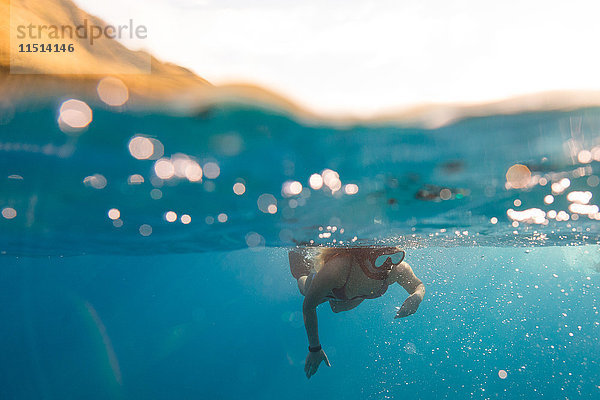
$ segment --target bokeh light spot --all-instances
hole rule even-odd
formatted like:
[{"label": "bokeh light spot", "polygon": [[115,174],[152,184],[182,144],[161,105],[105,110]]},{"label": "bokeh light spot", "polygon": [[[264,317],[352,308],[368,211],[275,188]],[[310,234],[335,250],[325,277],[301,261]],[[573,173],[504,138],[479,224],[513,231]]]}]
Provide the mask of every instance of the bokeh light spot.
[{"label": "bokeh light spot", "polygon": [[138,174],[133,174],[128,177],[128,184],[131,185],[135,185],[140,184],[144,182],[144,179],[142,175]]},{"label": "bokeh light spot", "polygon": [[265,240],[263,236],[255,232],[249,232],[246,236],[245,238],[247,246],[252,248],[253,247],[265,246]]},{"label": "bokeh light spot", "polygon": [[163,196],[162,190],[155,188],[150,191],[150,197],[155,200],[158,200],[162,198]]},{"label": "bokeh light spot", "polygon": [[592,160],[592,154],[590,151],[586,150],[581,150],[578,154],[577,158],[578,158],[579,163],[585,164],[586,163],[590,163]]},{"label": "bokeh light spot", "polygon": [[204,176],[208,179],[216,179],[220,174],[220,167],[214,162],[209,162],[205,164],[203,168],[204,172]]},{"label": "bokeh light spot", "polygon": [[592,193],[588,191],[573,191],[567,194],[567,199],[570,203],[571,202],[582,204],[588,204],[592,197]]},{"label": "bokeh light spot", "polygon": [[171,223],[176,221],[177,219],[177,214],[173,211],[169,211],[165,213],[165,220]]},{"label": "bokeh light spot", "polygon": [[260,195],[257,201],[258,209],[264,213],[272,213],[269,208],[269,206],[275,206],[275,213],[276,211],[277,202],[276,198],[271,194],[265,193],[261,195]]},{"label": "bokeh light spot", "polygon": [[112,220],[116,220],[120,218],[120,212],[118,209],[114,208],[113,208],[108,211],[108,217]]},{"label": "bokeh light spot", "polygon": [[510,187],[518,189],[527,187],[530,182],[531,178],[531,173],[528,167],[524,165],[520,164],[515,164],[509,168],[506,174],[506,179],[507,183]]},{"label": "bokeh light spot", "polygon": [[441,190],[439,195],[442,200],[448,200],[451,198],[452,194],[451,190],[446,188],[445,188]]},{"label": "bokeh light spot", "polygon": [[127,102],[129,98],[129,94],[127,86],[119,79],[114,77],[106,77],[101,79],[97,86],[97,92],[99,97],[102,101],[108,105],[117,107],[122,105]]},{"label": "bokeh light spot", "polygon": [[141,235],[146,237],[151,235],[152,233],[152,228],[151,226],[147,224],[144,224],[139,227],[139,232]]},{"label": "bokeh light spot", "polygon": [[359,189],[358,185],[354,184],[347,184],[344,186],[344,190],[347,195],[353,195],[358,193]]},{"label": "bokeh light spot", "polygon": [[301,183],[297,181],[287,181],[283,183],[282,188],[282,195],[285,197],[289,197],[297,195],[301,193],[303,188]]},{"label": "bokeh light spot", "polygon": [[246,188],[244,184],[240,182],[238,182],[233,185],[233,191],[236,195],[240,196],[244,194],[246,190]]},{"label": "bokeh light spot", "polygon": [[142,160],[150,158],[154,152],[154,146],[152,142],[149,138],[142,136],[134,136],[129,142],[128,146],[130,153],[134,158]]},{"label": "bokeh light spot", "polygon": [[600,179],[598,176],[594,175],[590,176],[589,176],[586,181],[587,185],[591,187],[595,187],[599,185],[600,183]]},{"label": "bokeh light spot", "polygon": [[310,176],[309,180],[309,184],[312,189],[317,190],[321,189],[323,185],[323,179],[321,175],[316,173]]},{"label": "bokeh light spot", "polygon": [[192,160],[188,164],[185,168],[185,177],[191,182],[197,182],[202,180],[202,169],[198,163]]},{"label": "bokeh light spot", "polygon": [[85,177],[83,181],[84,185],[100,190],[105,188],[107,184],[107,180],[106,179],[103,175],[99,174],[95,174],[90,176]]},{"label": "bokeh light spot", "polygon": [[2,209],[2,216],[6,219],[12,219],[16,217],[17,216],[17,212],[14,208],[10,207],[6,207]]},{"label": "bokeh light spot", "polygon": [[168,159],[164,158],[156,161],[154,167],[154,171],[156,176],[164,180],[169,179],[175,175],[175,169],[173,163]]},{"label": "bokeh light spot", "polygon": [[67,133],[73,132],[72,130],[78,131],[88,126],[92,120],[93,115],[90,107],[85,102],[74,99],[69,99],[61,104],[58,122],[62,130]]}]

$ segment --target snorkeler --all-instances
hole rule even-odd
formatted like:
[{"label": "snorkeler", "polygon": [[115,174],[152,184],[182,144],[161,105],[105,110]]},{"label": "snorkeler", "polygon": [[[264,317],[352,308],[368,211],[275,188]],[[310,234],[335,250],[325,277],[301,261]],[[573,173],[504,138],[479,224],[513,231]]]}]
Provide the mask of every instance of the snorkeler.
[{"label": "snorkeler", "polygon": [[305,372],[308,379],[316,373],[321,362],[331,365],[319,342],[316,306],[328,301],[333,312],[337,313],[355,308],[365,299],[373,299],[382,296],[390,285],[397,282],[410,294],[397,312],[395,318],[404,318],[416,312],[425,294],[425,288],[422,282],[417,278],[409,265],[403,261],[406,252],[397,247],[386,247],[380,248],[368,247],[342,248],[300,247],[289,252],[290,270],[297,281],[300,292],[304,295],[303,310],[304,321],[309,343],[309,351],[305,363]]}]

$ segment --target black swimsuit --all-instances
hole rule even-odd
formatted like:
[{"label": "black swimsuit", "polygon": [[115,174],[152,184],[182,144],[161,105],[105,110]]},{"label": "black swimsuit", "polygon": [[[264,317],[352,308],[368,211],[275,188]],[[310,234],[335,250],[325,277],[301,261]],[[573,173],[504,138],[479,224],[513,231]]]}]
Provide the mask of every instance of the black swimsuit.
[{"label": "black swimsuit", "polygon": [[[388,285],[386,284],[387,276],[385,278],[381,279],[382,283],[378,291],[369,295],[357,295],[352,298],[348,298],[346,294],[346,286],[348,282],[349,277],[352,271],[353,266],[351,266],[348,271],[348,273],[344,285],[338,288],[333,288],[330,295],[325,296],[329,299],[337,301],[349,301],[357,299],[370,299],[377,298],[381,296],[387,291]],[[389,276],[389,270],[387,274]]]}]

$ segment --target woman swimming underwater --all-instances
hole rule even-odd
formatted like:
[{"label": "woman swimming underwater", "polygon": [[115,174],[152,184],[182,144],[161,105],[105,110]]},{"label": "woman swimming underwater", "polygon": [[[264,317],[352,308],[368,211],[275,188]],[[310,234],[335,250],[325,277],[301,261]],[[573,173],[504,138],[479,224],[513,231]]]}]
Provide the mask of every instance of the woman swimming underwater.
[{"label": "woman swimming underwater", "polygon": [[299,247],[289,252],[290,267],[292,274],[297,280],[300,292],[304,295],[303,310],[304,321],[309,343],[309,351],[305,363],[305,372],[308,379],[315,374],[321,362],[325,361],[326,365],[330,366],[329,361],[319,342],[316,306],[328,301],[334,313],[351,310],[357,306],[365,299],[373,299],[382,296],[390,285],[397,282],[410,294],[396,314],[395,318],[404,318],[416,312],[425,294],[425,288],[422,282],[416,277],[408,263],[403,261],[406,252],[397,247],[366,247],[344,248]]}]

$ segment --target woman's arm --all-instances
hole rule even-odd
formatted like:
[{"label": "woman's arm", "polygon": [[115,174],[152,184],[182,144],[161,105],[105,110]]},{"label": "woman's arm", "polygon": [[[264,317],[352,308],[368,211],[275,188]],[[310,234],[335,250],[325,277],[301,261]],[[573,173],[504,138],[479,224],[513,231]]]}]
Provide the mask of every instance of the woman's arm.
[{"label": "woman's arm", "polygon": [[408,263],[402,262],[394,267],[394,277],[397,283],[401,285],[409,294],[408,298],[404,302],[396,314],[395,318],[402,318],[414,314],[417,310],[425,295],[425,287],[421,280],[416,276]]},{"label": "woman's arm", "polygon": [[[303,306],[303,311],[304,321],[310,348],[320,348],[320,343],[318,333],[318,323],[316,309],[317,306],[322,303],[326,295],[334,288],[343,285],[341,281],[345,276],[345,269],[350,267],[348,260],[344,257],[338,256],[331,260],[319,270],[319,271],[314,277],[304,299]],[[305,364],[305,371],[308,379],[316,372],[321,362],[325,361],[328,366],[330,365],[326,355],[322,349],[319,351],[309,351]]]}]

